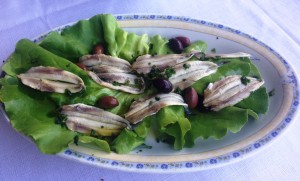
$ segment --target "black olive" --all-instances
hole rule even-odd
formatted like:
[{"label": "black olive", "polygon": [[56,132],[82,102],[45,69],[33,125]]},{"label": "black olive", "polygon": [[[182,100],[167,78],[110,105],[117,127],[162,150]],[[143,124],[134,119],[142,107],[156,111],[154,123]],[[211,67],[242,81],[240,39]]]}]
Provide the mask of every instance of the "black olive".
[{"label": "black olive", "polygon": [[169,38],[169,42],[168,44],[171,50],[175,51],[173,52],[180,54],[178,53],[182,53],[183,49],[183,45],[182,44],[178,39],[174,38],[170,39]]},{"label": "black olive", "polygon": [[172,83],[169,81],[162,78],[157,78],[153,80],[153,84],[155,88],[157,88],[160,92],[167,93],[171,92],[173,88]]},{"label": "black olive", "polygon": [[188,47],[191,43],[189,38],[188,37],[180,36],[175,38],[180,41],[183,47],[183,48]]}]

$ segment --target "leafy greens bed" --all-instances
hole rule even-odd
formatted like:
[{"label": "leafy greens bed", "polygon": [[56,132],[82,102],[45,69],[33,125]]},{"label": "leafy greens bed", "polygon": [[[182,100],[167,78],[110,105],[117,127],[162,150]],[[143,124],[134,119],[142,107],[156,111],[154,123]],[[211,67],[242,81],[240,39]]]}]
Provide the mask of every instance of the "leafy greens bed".
[{"label": "leafy greens bed", "polygon": [[[120,28],[112,15],[97,15],[88,20],[83,20],[65,29],[60,33],[52,32],[38,45],[26,39],[20,40],[17,44],[15,51],[7,61],[2,68],[6,74],[1,80],[0,98],[12,125],[16,130],[31,138],[42,152],[48,154],[54,154],[67,147],[69,143],[73,142],[77,144],[90,145],[107,152],[114,151],[118,153],[127,153],[145,142],[146,137],[151,130],[156,132],[157,138],[173,145],[174,149],[180,150],[185,147],[192,147],[196,139],[200,137],[204,139],[211,137],[221,139],[229,131],[236,133],[246,124],[250,116],[257,119],[259,114],[266,113],[268,106],[268,95],[265,87],[259,88],[248,97],[237,104],[218,111],[201,112],[196,110],[191,110],[192,114],[186,115],[183,106],[170,106],[162,108],[158,113],[147,117],[131,130],[125,129],[118,135],[114,137],[99,137],[92,135],[86,135],[71,131],[64,126],[57,123],[57,109],[61,106],[67,104],[82,103],[90,105],[94,105],[99,98],[106,95],[113,96],[119,100],[120,105],[108,111],[122,116],[127,112],[133,100],[152,94],[154,90],[149,90],[136,95],[107,88],[96,83],[89,77],[87,73],[75,64],[81,56],[91,53],[94,46],[100,43],[106,46],[106,54],[122,58],[133,63],[138,56],[146,54],[159,55],[173,53],[168,46],[168,40],[158,35],[151,37],[129,33]],[[43,92],[24,86],[16,76],[35,66],[49,66],[59,68],[76,74],[83,80],[86,87],[84,92],[69,94]],[[198,94],[202,95],[204,90],[210,82],[214,82],[225,76],[234,75],[250,76],[261,78],[257,69],[246,56],[242,58],[218,58],[206,60],[222,64],[214,74],[205,77],[192,84]],[[183,51],[188,52],[195,50],[204,52],[207,46],[205,42],[196,41]]]}]

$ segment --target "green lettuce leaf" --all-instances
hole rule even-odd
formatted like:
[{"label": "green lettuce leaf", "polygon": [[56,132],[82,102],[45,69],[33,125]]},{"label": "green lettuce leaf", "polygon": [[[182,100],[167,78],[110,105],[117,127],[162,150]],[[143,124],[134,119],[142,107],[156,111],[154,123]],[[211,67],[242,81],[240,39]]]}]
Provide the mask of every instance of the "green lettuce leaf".
[{"label": "green lettuce leaf", "polygon": [[265,87],[261,87],[261,88],[255,91],[247,98],[243,100],[234,106],[246,109],[250,109],[257,113],[261,113],[264,114],[267,112],[268,108],[268,101],[269,97],[267,91]]},{"label": "green lettuce leaf", "polygon": [[78,22],[74,25],[66,28],[60,34],[56,32],[52,32],[42,41],[40,45],[44,48],[57,55],[67,59],[74,62],[77,62],[79,58],[84,55],[91,54],[94,46],[98,44],[104,44],[102,20],[101,19],[102,15],[97,15],[87,20],[82,20]]},{"label": "green lettuce leaf", "polygon": [[168,43],[168,39],[164,38],[159,35],[154,35],[156,36],[150,37],[150,42],[149,47],[150,45],[149,54],[154,55],[162,55],[172,53],[174,52],[169,48]]},{"label": "green lettuce leaf", "polygon": [[82,146],[89,147],[95,149],[101,150],[106,152],[110,152],[110,147],[107,141],[96,138],[89,136],[78,136],[78,140],[77,144]]},{"label": "green lettuce leaf", "polygon": [[220,139],[226,135],[228,131],[235,133],[239,132],[244,125],[245,125],[248,120],[248,115],[254,113],[250,110],[234,107],[228,107],[216,112],[200,112],[196,112],[187,118],[191,121],[191,130],[186,134],[185,139],[186,143],[185,147],[190,147],[194,146],[194,141],[199,137],[203,137],[201,138],[206,139],[212,137],[216,139]]},{"label": "green lettuce leaf", "polygon": [[149,49],[148,35],[145,34],[140,36],[133,33],[129,33],[118,27],[118,25],[116,19],[111,15],[102,15],[101,19],[103,24],[104,34],[104,38],[106,42],[107,46],[108,52],[110,55],[119,57],[129,61],[129,62],[133,62],[138,56],[143,55],[148,53]]},{"label": "green lettuce leaf", "polygon": [[145,34],[140,36],[133,33],[129,33],[120,28],[119,27],[115,18],[115,17],[109,14],[104,14],[100,15],[96,15],[88,20],[82,20],[77,23],[76,24],[65,29],[60,34],[56,32],[50,33],[40,45],[44,48],[52,52],[73,62],[77,62],[80,57],[87,54],[91,54],[94,46],[97,44],[101,44],[105,45],[107,54],[125,59],[131,62],[141,55],[147,54],[149,50],[149,43],[148,36]]},{"label": "green lettuce leaf", "polygon": [[145,140],[150,130],[152,119],[154,117],[150,116],[146,118],[138,125],[132,130],[124,129],[114,140],[111,145],[111,149],[120,154],[124,154],[128,153],[145,142]]},{"label": "green lettuce leaf", "polygon": [[169,140],[174,147],[174,149],[179,150],[183,148],[185,144],[185,140],[184,138],[186,133],[191,129],[191,125],[189,119],[185,118],[184,107],[182,106],[169,106],[161,109],[154,117],[156,125],[159,135],[155,135],[159,138],[163,140]]},{"label": "green lettuce leaf", "polygon": [[15,77],[7,76],[1,80],[0,100],[5,104],[6,113],[9,118],[12,125],[17,131],[21,132],[32,139],[36,144],[39,149],[44,153],[49,154],[54,154],[60,151],[68,146],[68,144],[72,142],[74,137],[77,133],[68,130],[54,123],[55,118],[51,113],[56,109],[56,105],[50,100],[43,93],[36,91],[32,91],[32,89],[22,85]]},{"label": "green lettuce leaf", "polygon": [[202,41],[198,40],[200,41],[196,41],[194,42],[183,50],[183,52],[189,52],[196,51],[205,52],[207,48],[207,46],[206,42]]}]

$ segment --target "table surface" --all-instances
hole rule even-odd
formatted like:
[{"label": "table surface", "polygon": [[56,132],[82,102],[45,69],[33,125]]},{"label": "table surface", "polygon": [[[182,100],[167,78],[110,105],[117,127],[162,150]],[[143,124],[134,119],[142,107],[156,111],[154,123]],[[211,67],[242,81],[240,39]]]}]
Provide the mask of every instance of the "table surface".
[{"label": "table surface", "polygon": [[[300,75],[300,38],[299,34],[300,30],[300,1],[288,0],[275,2],[271,0],[258,1],[223,1],[197,0],[183,1],[177,0],[167,1],[155,0],[149,1],[127,0],[120,1],[114,0],[107,1],[85,0],[74,1],[70,0],[63,1],[57,0],[18,0],[14,1],[8,0],[1,0],[0,5],[0,59],[5,60],[13,52],[16,42],[22,38],[32,38],[51,29],[64,24],[82,19],[88,18],[96,14],[104,13],[117,14],[160,14],[192,17],[222,24],[247,33],[266,43],[282,55],[293,67],[298,75]],[[41,154],[34,144],[28,141],[14,130],[1,115],[0,126],[0,180],[120,180],[206,180],[300,180],[300,127],[299,116],[295,119],[293,124],[287,129],[285,133],[272,144],[250,158],[222,167],[198,172],[177,174],[152,174],[130,173],[99,168],[79,163],[55,156]]]}]

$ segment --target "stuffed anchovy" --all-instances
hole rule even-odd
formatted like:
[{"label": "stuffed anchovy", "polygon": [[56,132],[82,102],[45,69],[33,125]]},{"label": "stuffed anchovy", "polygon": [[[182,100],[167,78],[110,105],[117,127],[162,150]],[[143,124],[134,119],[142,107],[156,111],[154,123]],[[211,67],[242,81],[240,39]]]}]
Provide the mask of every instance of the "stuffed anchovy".
[{"label": "stuffed anchovy", "polygon": [[146,74],[150,72],[152,68],[153,67],[154,67],[162,71],[163,70],[168,67],[172,67],[176,65],[177,64],[184,62],[190,59],[194,54],[195,53],[188,53],[184,54],[177,54],[157,55],[153,56],[149,55],[145,55],[138,57],[134,63],[133,62],[132,68],[141,74]]},{"label": "stuffed anchovy", "polygon": [[66,105],[62,106],[61,110],[61,114],[65,115],[67,116],[66,125],[70,130],[88,134],[92,131],[99,135],[104,136],[108,136],[115,135],[121,132],[125,128],[130,128],[130,123],[123,118],[117,115],[99,108],[83,104],[74,104],[72,105]]},{"label": "stuffed anchovy", "polygon": [[250,77],[246,77],[238,75],[231,75],[233,76],[228,76],[216,82],[212,83],[210,83],[206,89],[204,91],[204,99],[203,103],[205,107],[209,107],[214,111],[218,111],[226,107],[235,105],[236,104],[242,100],[250,96],[251,92],[252,92],[258,89],[264,84],[264,80],[259,80],[255,78]]},{"label": "stuffed anchovy", "polygon": [[87,68],[89,70],[88,74],[94,81],[103,86],[114,89],[134,94],[139,94],[144,92],[145,86],[144,80],[143,78],[131,73],[132,70],[129,62],[125,60],[118,58],[102,54],[96,54],[94,55],[86,55],[80,58],[79,62],[84,64]]},{"label": "stuffed anchovy", "polygon": [[136,101],[132,103],[129,110],[125,115],[125,119],[126,119],[132,123],[135,124],[139,122],[144,118],[150,115],[157,113],[161,108],[172,105],[182,105],[186,107],[187,107],[187,105],[184,101],[182,97],[178,94],[172,93],[168,93],[170,94],[158,94],[152,97],[148,98],[143,98]]},{"label": "stuffed anchovy", "polygon": [[49,92],[65,93],[65,91],[70,91],[71,93],[75,93],[81,91],[84,87],[84,83],[82,79],[78,76],[70,72],[60,69],[53,67],[49,67],[39,66],[37,67],[33,67],[29,69],[26,73],[18,75],[18,78],[20,78],[23,84],[35,89],[42,91]]}]

